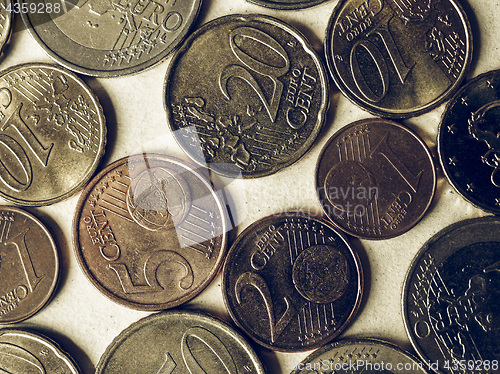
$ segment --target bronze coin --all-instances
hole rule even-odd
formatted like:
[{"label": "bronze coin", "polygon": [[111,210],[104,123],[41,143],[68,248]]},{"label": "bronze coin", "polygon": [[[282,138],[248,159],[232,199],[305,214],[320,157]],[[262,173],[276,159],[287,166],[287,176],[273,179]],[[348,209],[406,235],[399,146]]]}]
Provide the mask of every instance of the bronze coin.
[{"label": "bronze coin", "polygon": [[429,365],[418,360],[407,352],[396,346],[390,343],[374,339],[368,339],[351,339],[339,340],[321,348],[311,354],[298,364],[292,374],[328,373],[343,374],[372,374],[377,373],[390,374],[394,373],[401,374],[430,374]]},{"label": "bronze coin", "polygon": [[461,221],[447,227],[436,234],[426,242],[415,257],[405,279],[403,294],[403,317],[407,333],[415,349],[424,361],[434,363],[436,372],[455,374],[499,373],[500,353],[500,331],[498,315],[500,308],[500,218],[491,216]]},{"label": "bronze coin", "polygon": [[44,307],[51,298],[58,282],[59,270],[59,259],[57,247],[50,233],[44,225],[31,214],[15,207],[1,206],[0,211],[0,324],[7,324],[19,322],[30,317]]},{"label": "bronze coin", "polygon": [[330,19],[326,32],[325,49],[328,66],[333,79],[344,95],[363,109],[382,117],[403,118],[421,114],[434,108],[447,99],[460,85],[465,76],[472,58],[472,34],[466,14],[456,0],[431,1],[427,0],[394,0],[382,1],[344,0],[339,2]]},{"label": "bronze coin", "polygon": [[73,239],[78,260],[85,274],[99,290],[114,301],[131,308],[142,310],[158,310],[170,308],[188,301],[204,289],[215,276],[222,263],[226,249],[226,218],[223,205],[203,172],[180,160],[159,154],[143,154],[123,158],[108,166],[91,181],[79,199],[73,226]]},{"label": "bronze coin", "polygon": [[462,87],[448,103],[442,118],[438,134],[438,148],[441,165],[449,182],[461,196],[479,208],[496,214],[500,213],[500,142],[497,126],[500,120],[500,70],[494,70],[483,74],[475,78]]},{"label": "bronze coin", "polygon": [[201,6],[201,0],[172,1],[168,0],[103,1],[83,0],[60,1],[18,0],[27,11],[20,12],[27,29],[47,54],[63,66],[82,74],[100,77],[114,77],[137,73],[161,61],[184,39],[197,16]]},{"label": "bronze coin", "polygon": [[63,351],[55,342],[41,334],[29,331],[18,329],[0,329],[0,372],[5,373],[42,374],[79,374],[80,372],[70,356]]},{"label": "bronze coin", "polygon": [[265,369],[252,348],[238,332],[223,322],[211,316],[192,311],[169,311],[151,315],[134,323],[119,334],[107,348],[96,368],[96,374],[118,374],[131,373],[135,374],[200,373],[244,373],[265,374]]},{"label": "bronze coin", "polygon": [[259,220],[244,230],[232,245],[224,265],[222,285],[224,300],[231,316],[237,325],[256,342],[273,350],[290,352],[307,350],[323,345],[340,334],[356,315],[363,294],[363,277],[360,261],[345,238],[326,221],[299,213],[287,212]]},{"label": "bronze coin", "polygon": [[316,171],[316,183],[319,199],[328,218],[339,228],[353,236],[366,239],[387,239],[404,233],[416,224],[426,212],[431,203],[436,187],[436,171],[431,154],[424,142],[412,131],[392,121],[374,118],[358,121],[344,127],[331,137],[323,149],[319,158]]},{"label": "bronze coin", "polygon": [[80,78],[60,66],[37,63],[30,63],[12,67],[0,73],[0,196],[16,204],[27,206],[35,206],[53,204],[70,196],[83,187],[92,176],[103,154],[106,141],[106,133],[105,120],[102,109],[97,98]]},{"label": "bronze coin", "polygon": [[326,73],[320,59],[302,34],[282,21],[263,15],[230,15],[213,20],[195,31],[175,54],[168,68],[165,85],[165,107],[169,125],[177,141],[186,153],[199,164],[206,165],[215,172],[227,176],[249,178],[269,175],[295,162],[306,153],[316,138],[324,121],[328,102],[328,86]]}]

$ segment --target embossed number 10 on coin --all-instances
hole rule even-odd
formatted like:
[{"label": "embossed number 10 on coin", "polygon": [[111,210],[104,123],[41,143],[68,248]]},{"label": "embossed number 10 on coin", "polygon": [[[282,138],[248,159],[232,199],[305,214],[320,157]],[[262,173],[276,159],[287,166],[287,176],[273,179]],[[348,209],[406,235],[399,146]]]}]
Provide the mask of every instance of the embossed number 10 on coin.
[{"label": "embossed number 10 on coin", "polygon": [[192,34],[173,58],[168,69],[165,86],[165,107],[170,127],[175,133],[176,139],[187,154],[202,166],[208,163],[210,168],[217,173],[231,177],[241,176],[248,178],[269,175],[295,162],[311,147],[324,121],[328,100],[327,78],[322,64],[315,51],[297,30],[277,19],[260,15],[231,15],[214,20],[206,24]]}]

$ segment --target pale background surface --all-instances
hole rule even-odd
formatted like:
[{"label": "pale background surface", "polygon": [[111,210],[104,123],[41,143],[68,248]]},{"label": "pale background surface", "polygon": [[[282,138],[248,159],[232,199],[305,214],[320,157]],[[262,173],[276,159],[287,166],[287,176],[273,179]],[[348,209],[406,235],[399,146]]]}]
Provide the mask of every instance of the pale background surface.
[{"label": "pale background surface", "polygon": [[[127,326],[150,313],[134,311],[117,305],[98,292],[85,277],[76,260],[71,242],[72,221],[79,193],[69,199],[49,207],[27,209],[41,219],[53,232],[59,245],[62,262],[62,274],[59,287],[51,303],[29,320],[13,326],[34,328],[55,339],[75,358],[83,373],[92,373],[97,362],[109,343]],[[385,339],[407,349],[411,348],[404,327],[401,315],[401,291],[405,275],[414,256],[425,241],[442,228],[461,219],[484,215],[454,192],[438,170],[439,177],[436,196],[430,209],[422,221],[406,234],[390,240],[380,241],[351,240],[361,257],[365,268],[366,288],[364,300],[358,316],[341,337],[373,337]],[[99,97],[107,118],[108,144],[102,166],[128,155],[143,152],[162,152],[186,158],[169,132],[163,107],[163,83],[169,59],[149,70],[133,76],[108,79],[83,78]],[[233,213],[241,223],[231,233],[231,238],[256,220],[267,215],[288,210],[298,210],[320,213],[321,209],[315,193],[314,176],[316,161],[323,146],[331,135],[343,126],[356,120],[373,117],[354,105],[339,93],[332,83],[329,114],[324,129],[308,154],[297,163],[274,175],[254,180],[234,181],[226,189],[228,196],[234,203]],[[277,17],[299,28],[309,39],[322,56],[322,45],[328,20],[337,1],[330,1],[309,9],[298,11],[276,11],[249,4],[242,0],[204,0],[198,25],[220,16],[237,13],[261,13]],[[469,0],[470,19],[475,38],[473,63],[468,78],[490,70],[500,68],[500,51],[498,47],[500,8],[500,1]],[[19,18],[5,56],[0,62],[0,69],[27,62],[53,62],[23,28]],[[221,298],[220,274],[208,288],[185,306],[212,313],[230,321]],[[422,136],[435,155],[437,129],[444,105],[427,114],[402,122]],[[288,373],[311,352],[291,354],[277,353],[256,348],[269,373]]]}]

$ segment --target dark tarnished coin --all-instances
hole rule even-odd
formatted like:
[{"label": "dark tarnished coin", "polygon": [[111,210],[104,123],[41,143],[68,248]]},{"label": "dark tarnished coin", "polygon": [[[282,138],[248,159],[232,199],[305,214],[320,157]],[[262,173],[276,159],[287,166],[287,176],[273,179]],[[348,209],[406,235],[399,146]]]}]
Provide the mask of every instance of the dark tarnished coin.
[{"label": "dark tarnished coin", "polygon": [[151,315],[134,323],[118,335],[108,347],[102,356],[96,368],[96,374],[200,373],[242,373],[265,374],[265,370],[252,348],[243,338],[240,334],[228,325],[219,320],[199,312],[177,311],[170,311]]},{"label": "dark tarnished coin", "polygon": [[330,138],[319,158],[316,173],[316,185],[320,201],[327,216],[337,227],[354,236],[367,239],[387,239],[404,233],[414,226],[422,217],[430,205],[435,192],[436,176],[434,164],[429,150],[423,141],[415,134],[406,128],[392,121],[374,118],[358,121],[344,127]]},{"label": "dark tarnished coin", "polygon": [[393,374],[429,374],[428,365],[421,362],[400,348],[390,343],[372,339],[344,340],[337,341],[319,349],[311,354],[298,364],[292,374],[332,373],[339,374],[370,374],[374,373]]},{"label": "dark tarnished coin", "polygon": [[183,39],[197,16],[201,5],[201,0],[119,0],[115,1],[89,0],[79,0],[63,1],[47,0],[41,3],[37,0],[18,0],[29,11],[21,13],[25,24],[34,38],[51,57],[64,66],[79,73],[101,77],[111,77],[137,73],[164,59]]},{"label": "dark tarnished coin", "polygon": [[264,15],[231,15],[211,21],[193,33],[174,56],[167,72],[165,87],[165,107],[169,124],[178,142],[190,157],[202,165],[209,164],[210,169],[217,173],[232,177],[241,175],[245,178],[265,176],[275,172],[297,161],[311,146],[317,136],[324,121],[328,102],[327,78],[322,63],[313,49],[302,35],[295,29],[279,20]]},{"label": "dark tarnished coin", "polygon": [[17,5],[17,2],[9,0],[0,0],[0,55],[2,57],[3,49],[8,42],[10,38],[12,30],[12,25],[13,3]]},{"label": "dark tarnished coin", "polygon": [[0,196],[16,204],[28,206],[48,205],[63,200],[76,192],[91,178],[103,154],[106,141],[105,118],[97,98],[84,83],[76,75],[58,66],[36,63],[30,63],[16,66],[0,73]]},{"label": "dark tarnished coin", "polygon": [[479,76],[466,84],[448,103],[441,122],[438,134],[438,149],[441,163],[446,176],[451,185],[466,199],[479,208],[496,214],[500,213],[500,141],[498,127],[500,120],[500,71],[496,70]]},{"label": "dark tarnished coin", "polygon": [[42,374],[80,374],[79,370],[72,360],[55,342],[40,334],[23,330],[13,329],[0,329],[0,372],[5,373]]},{"label": "dark tarnished coin", "polygon": [[435,371],[442,373],[465,374],[491,374],[499,372],[500,355],[500,325],[499,321],[500,301],[500,219],[496,217],[485,217],[458,222],[440,231],[425,244],[414,259],[405,281],[403,293],[403,314],[406,330],[415,349],[424,361],[436,363]]},{"label": "dark tarnished coin", "polygon": [[247,0],[248,2],[256,4],[262,6],[275,9],[283,10],[287,10],[300,9],[310,7],[321,3],[327,0]]},{"label": "dark tarnished coin", "polygon": [[145,154],[127,157],[117,161],[107,167],[92,180],[80,197],[73,225],[73,238],[78,260],[85,274],[98,289],[114,301],[131,308],[142,310],[159,310],[173,307],[188,301],[204,289],[215,276],[222,263],[226,250],[226,228],[225,212],[221,202],[204,173],[177,159],[161,155]]},{"label": "dark tarnished coin", "polygon": [[326,32],[325,51],[330,72],[335,82],[345,96],[365,110],[382,117],[403,118],[421,114],[439,105],[457,89],[464,78],[472,57],[472,35],[466,14],[455,0],[432,1],[428,0],[345,0],[340,2],[332,15]]},{"label": "dark tarnished coin", "polygon": [[16,323],[30,317],[41,309],[50,299],[58,282],[59,268],[59,260],[57,247],[50,233],[40,221],[30,214],[18,208],[1,206],[0,211],[0,324]]},{"label": "dark tarnished coin", "polygon": [[238,326],[259,344],[277,351],[304,351],[324,344],[339,335],[356,315],[362,297],[363,279],[360,261],[344,237],[337,232],[327,221],[293,212],[267,217],[254,223],[240,234],[231,248],[224,266],[222,285],[224,300],[231,316]]}]

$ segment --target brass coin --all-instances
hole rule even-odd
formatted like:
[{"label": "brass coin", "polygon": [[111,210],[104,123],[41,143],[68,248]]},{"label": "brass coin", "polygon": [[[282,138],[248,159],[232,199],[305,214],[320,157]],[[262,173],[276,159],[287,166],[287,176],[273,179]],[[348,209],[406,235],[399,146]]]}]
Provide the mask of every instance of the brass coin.
[{"label": "brass coin", "polygon": [[327,0],[247,0],[248,2],[256,4],[262,6],[275,9],[284,10],[290,10],[301,9],[313,6],[321,3]]},{"label": "brass coin", "polygon": [[0,371],[4,373],[42,374],[80,374],[79,370],[70,357],[54,342],[41,334],[19,329],[0,329]]},{"label": "brass coin", "polygon": [[175,54],[168,68],[165,85],[165,107],[169,125],[177,141],[187,154],[200,165],[207,165],[215,172],[227,176],[249,178],[269,175],[293,163],[306,153],[316,138],[325,119],[325,114],[328,104],[328,84],[325,70],[317,54],[307,41],[297,30],[277,19],[261,15],[230,15],[213,20],[195,31]]},{"label": "brass coin", "polygon": [[108,347],[102,356],[96,368],[96,374],[116,374],[183,373],[246,373],[265,374],[265,370],[252,348],[237,331],[216,318],[198,312],[184,311],[169,311],[151,315],[136,322],[120,333]]},{"label": "brass coin", "polygon": [[52,296],[58,282],[59,270],[59,260],[57,247],[50,233],[42,223],[32,215],[18,208],[5,206],[0,206],[0,324],[7,324],[19,322],[30,317],[44,307]]},{"label": "brass coin", "polygon": [[84,83],[76,75],[58,66],[38,63],[30,63],[16,66],[0,73],[0,196],[16,204],[28,206],[48,205],[62,200],[70,196],[83,187],[92,176],[103,154],[106,141],[105,118],[97,98]]},{"label": "brass coin", "polygon": [[13,13],[13,9],[17,3],[10,0],[0,0],[0,57],[2,56],[4,48],[9,41],[12,31],[12,23],[13,19],[12,15]]},{"label": "brass coin", "polygon": [[319,199],[328,218],[339,228],[353,236],[366,239],[387,239],[404,233],[414,226],[424,215],[431,203],[436,187],[436,172],[430,151],[422,140],[415,134],[406,128],[392,121],[374,118],[358,121],[344,127],[332,136],[321,152],[316,169],[316,183]]},{"label": "brass coin", "polygon": [[500,69],[482,74],[470,81],[456,93],[447,105],[440,124],[437,141],[440,160],[442,167],[449,182],[461,196],[479,208],[496,214],[500,213],[500,139],[498,135],[498,124],[500,120]]},{"label": "brass coin", "polygon": [[445,0],[436,2],[428,0],[394,0],[382,1],[344,0],[339,2],[330,19],[326,32],[325,49],[328,66],[333,79],[344,95],[363,109],[381,117],[402,118],[419,115],[439,105],[458,89],[469,67],[472,57],[472,34],[466,14],[456,0]]},{"label": "brass coin", "polygon": [[90,280],[102,293],[116,302],[131,308],[142,310],[158,310],[170,308],[188,301],[204,289],[215,276],[223,261],[226,249],[226,223],[224,207],[206,176],[199,170],[177,159],[158,154],[143,154],[123,158],[108,166],[91,181],[82,194],[79,200],[73,225],[73,239],[78,260],[84,272]]},{"label": "brass coin", "polygon": [[45,1],[45,7],[39,12],[37,7],[41,3],[37,0],[19,0],[30,11],[21,13],[24,22],[33,37],[52,58],[62,65],[74,71],[88,75],[102,77],[113,77],[137,73],[161,61],[183,40],[197,16],[201,5],[201,0],[172,1],[168,0],[100,1],[89,0],[67,1]]},{"label": "brass coin", "polygon": [[423,360],[435,363],[435,371],[440,373],[461,374],[474,374],[478,373],[491,374],[499,372],[500,354],[500,333],[498,315],[500,308],[500,218],[491,216],[458,222],[440,231],[426,242],[414,259],[406,277],[403,290],[403,317],[407,333],[415,349]]},{"label": "brass coin", "polygon": [[401,374],[430,374],[431,372],[427,364],[419,361],[407,352],[396,346],[387,342],[373,339],[347,339],[334,342],[317,350],[300,362],[291,374],[322,373],[349,374],[368,374],[377,373],[390,374],[394,373]]},{"label": "brass coin", "polygon": [[321,346],[339,335],[353,319],[361,302],[363,290],[363,277],[360,261],[344,237],[335,230],[327,221],[295,212],[289,212],[274,216],[269,216],[252,224],[241,233],[231,247],[224,265],[222,285],[224,301],[234,322],[256,342],[273,350],[290,352],[307,350]]}]

